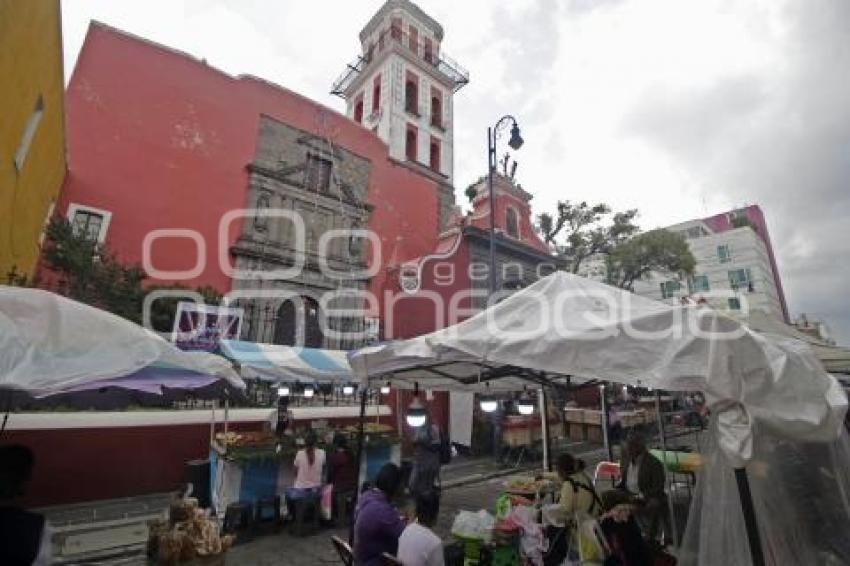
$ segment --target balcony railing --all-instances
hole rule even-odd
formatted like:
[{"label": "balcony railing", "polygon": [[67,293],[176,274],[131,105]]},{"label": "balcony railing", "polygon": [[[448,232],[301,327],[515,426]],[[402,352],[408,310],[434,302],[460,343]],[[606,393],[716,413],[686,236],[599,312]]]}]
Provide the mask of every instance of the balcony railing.
[{"label": "balcony railing", "polygon": [[376,56],[391,46],[396,45],[428,64],[452,83],[452,89],[455,93],[469,82],[469,72],[442,51],[435,52],[433,45],[426,53],[425,41],[419,40],[411,42],[409,34],[403,33],[396,28],[386,28],[381,33],[379,42],[371,47],[366,53],[357,57],[352,63],[348,64],[346,68],[332,85],[331,94],[346,98],[346,91],[353,84],[363,71]]}]

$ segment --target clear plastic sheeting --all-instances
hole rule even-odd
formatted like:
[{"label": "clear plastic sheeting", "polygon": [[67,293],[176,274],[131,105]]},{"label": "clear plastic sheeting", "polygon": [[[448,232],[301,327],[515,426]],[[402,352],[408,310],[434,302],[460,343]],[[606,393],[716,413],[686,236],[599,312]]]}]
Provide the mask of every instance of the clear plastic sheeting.
[{"label": "clear plastic sheeting", "polygon": [[[850,564],[850,440],[845,429],[833,442],[805,442],[781,438],[757,426],[752,460],[746,467],[766,565],[771,566],[833,566]],[[748,566],[752,564],[749,543],[734,468],[719,446],[716,427],[712,426],[704,452],[704,466],[700,474],[679,556],[679,564],[686,566]]]},{"label": "clear plastic sheeting", "polygon": [[741,466],[751,458],[755,423],[764,424],[766,429],[804,442],[833,440],[843,425],[848,399],[835,379],[828,375],[807,344],[789,338],[764,336],[713,309],[660,303],[599,282],[557,271],[459,324],[411,339],[365,348],[350,355],[351,366],[360,377],[378,384],[391,377],[393,386],[419,385],[427,389],[470,389],[482,393],[488,390],[479,379],[482,373],[500,377],[488,383],[491,391],[503,384],[520,390],[530,370],[536,386],[552,384],[555,376],[601,380],[668,391],[702,391],[719,426],[721,446],[733,466]]},{"label": "clear plastic sheeting", "polygon": [[242,389],[246,386],[227,360],[210,353],[183,352],[156,334],[130,321],[102,310],[43,290],[0,286],[0,388],[41,396],[64,391],[91,383],[127,376],[155,364],[161,367],[194,372],[224,379],[232,386]]}]

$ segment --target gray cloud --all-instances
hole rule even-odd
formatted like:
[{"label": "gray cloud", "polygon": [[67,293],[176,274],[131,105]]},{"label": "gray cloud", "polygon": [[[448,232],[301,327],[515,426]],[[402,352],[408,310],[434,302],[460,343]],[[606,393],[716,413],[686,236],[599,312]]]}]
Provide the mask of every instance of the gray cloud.
[{"label": "gray cloud", "polygon": [[842,342],[850,342],[850,307],[845,295],[850,274],[850,241],[847,220],[850,215],[850,26],[850,3],[843,0],[789,1],[783,15],[785,30],[777,64],[761,73],[726,77],[705,87],[682,90],[652,89],[639,98],[622,123],[624,134],[634,136],[661,148],[700,179],[705,191],[721,191],[732,203],[759,203],[765,209],[792,313],[808,312],[824,318]]}]

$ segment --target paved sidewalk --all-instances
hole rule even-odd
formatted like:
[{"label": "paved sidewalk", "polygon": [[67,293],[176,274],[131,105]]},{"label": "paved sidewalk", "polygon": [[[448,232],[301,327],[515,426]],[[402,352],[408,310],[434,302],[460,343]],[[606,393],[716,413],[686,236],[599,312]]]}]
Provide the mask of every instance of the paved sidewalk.
[{"label": "paved sidewalk", "polygon": [[[143,554],[147,537],[147,521],[166,512],[169,498],[168,493],[148,496],[41,509],[58,529],[55,541],[56,555],[63,564],[122,564],[139,565],[148,564]],[[541,462],[527,462],[519,468],[501,466],[490,458],[473,458],[459,457],[442,469],[443,496],[440,517],[435,529],[438,535],[449,540],[451,524],[459,510],[492,509],[496,495],[502,488],[505,477],[539,468]],[[332,534],[348,539],[348,528],[328,528],[311,537],[296,538],[284,530],[279,534],[262,536],[236,546],[228,552],[226,565],[283,565],[314,566],[338,564],[338,558],[329,540]],[[566,450],[584,459],[591,474],[597,463],[607,457],[605,450],[597,444],[566,441],[553,448],[554,454]]]}]

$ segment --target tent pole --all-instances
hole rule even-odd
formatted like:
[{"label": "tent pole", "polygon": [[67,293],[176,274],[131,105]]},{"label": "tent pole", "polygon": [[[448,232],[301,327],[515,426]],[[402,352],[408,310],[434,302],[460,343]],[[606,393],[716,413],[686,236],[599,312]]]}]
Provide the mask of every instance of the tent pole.
[{"label": "tent pole", "polygon": [[355,529],[354,515],[361,487],[359,477],[363,459],[364,437],[364,427],[366,408],[368,396],[368,388],[364,386],[361,391],[360,408],[360,413],[358,425],[358,434],[356,460],[356,467],[358,480],[351,507],[351,515],[349,523],[349,544],[354,545],[354,527]]},{"label": "tent pole", "polygon": [[608,456],[608,461],[614,462],[613,448],[610,442],[609,433],[609,413],[606,396],[606,388],[604,383],[599,385],[599,389],[601,405],[601,423],[603,442],[604,447]]},{"label": "tent pole", "polygon": [[[663,463],[665,470],[667,458],[666,451],[666,441],[663,416],[661,409],[661,394],[660,390],[655,390],[655,404],[657,415],[657,419],[659,431],[659,436],[662,453]],[[665,474],[665,481],[667,486],[668,496],[667,498],[672,532],[673,542],[675,546],[679,546],[678,532],[678,528],[674,511],[674,506],[670,486],[671,486],[669,474]]]},{"label": "tent pole", "polygon": [[764,556],[757,524],[749,482],[746,470],[745,468],[735,468],[735,475],[745,522],[753,566],[765,566]]},{"label": "tent pole", "polygon": [[543,443],[543,467],[545,471],[550,472],[552,467],[551,463],[550,446],[550,429],[548,419],[548,412],[547,408],[548,404],[547,399],[547,393],[545,388],[540,388],[538,396],[539,408],[542,429]]}]

